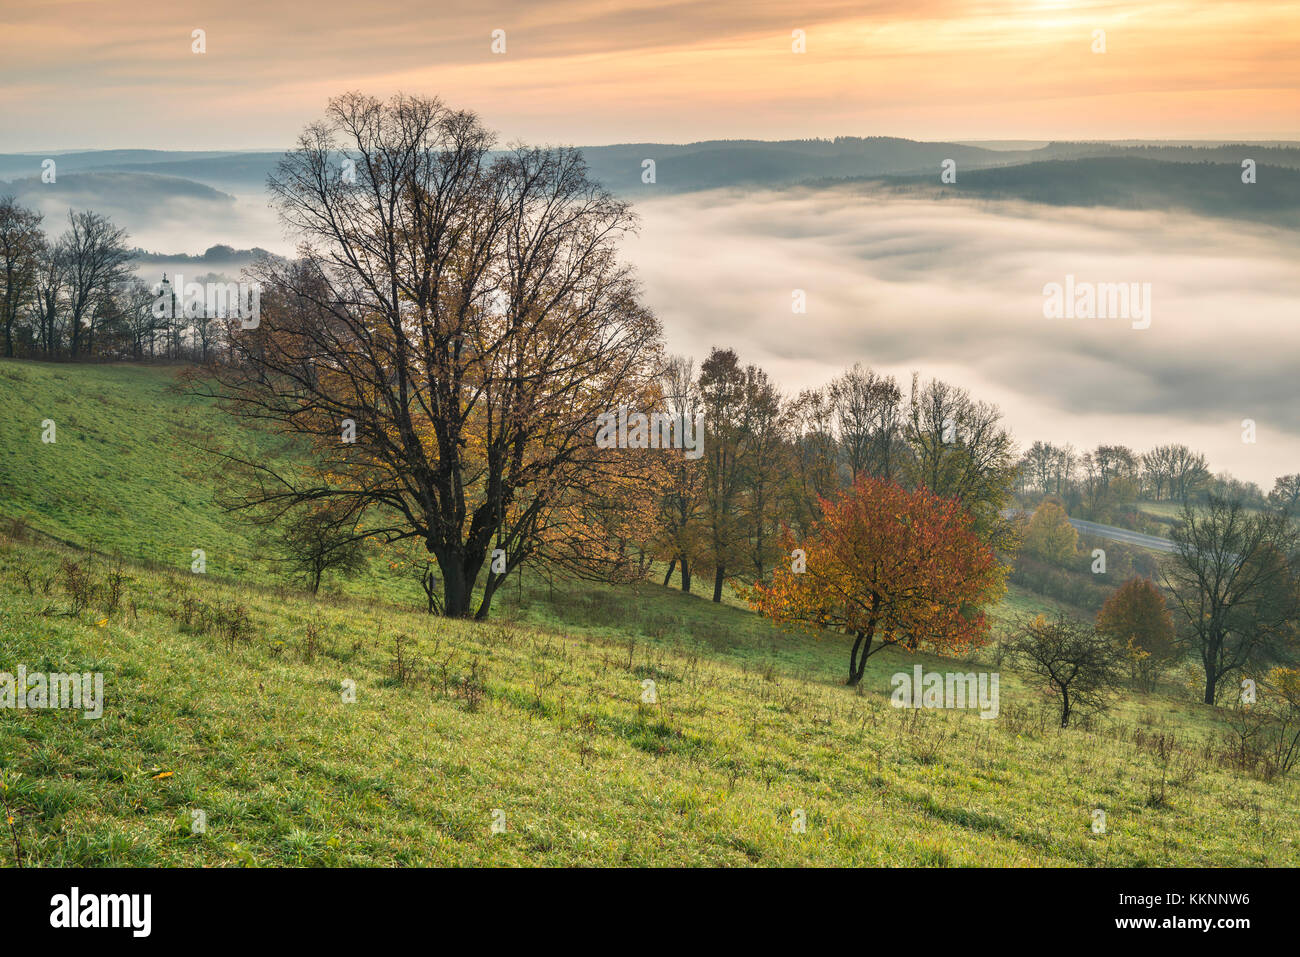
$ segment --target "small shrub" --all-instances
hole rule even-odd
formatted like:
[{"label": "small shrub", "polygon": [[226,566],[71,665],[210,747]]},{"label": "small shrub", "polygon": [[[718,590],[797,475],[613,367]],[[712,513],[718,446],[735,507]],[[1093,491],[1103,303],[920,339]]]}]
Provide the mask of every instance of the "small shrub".
[{"label": "small shrub", "polygon": [[71,615],[77,616],[90,606],[95,589],[93,573],[88,566],[79,561],[64,559],[61,566],[63,589],[69,601]]},{"label": "small shrub", "polygon": [[399,633],[394,636],[394,650],[390,662],[390,673],[394,682],[399,685],[409,684],[414,678],[421,664],[420,659],[411,653],[409,644],[411,639],[406,635]]},{"label": "small shrub", "polygon": [[111,614],[117,611],[121,605],[126,583],[128,579],[124,571],[122,561],[118,559],[107,575],[101,589],[103,610],[107,614]]},{"label": "small shrub", "polygon": [[471,663],[469,673],[462,677],[460,685],[460,693],[464,701],[466,710],[472,713],[478,711],[484,698],[486,690],[484,675],[480,672],[479,662],[476,657]]}]

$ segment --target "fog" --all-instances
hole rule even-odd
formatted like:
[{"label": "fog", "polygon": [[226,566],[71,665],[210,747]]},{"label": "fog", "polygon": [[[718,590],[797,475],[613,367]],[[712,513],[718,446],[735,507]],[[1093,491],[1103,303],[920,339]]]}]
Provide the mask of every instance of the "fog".
[{"label": "fog", "polygon": [[[647,303],[661,316],[671,350],[703,357],[712,345],[735,347],[744,361],[762,364],[787,391],[821,384],[857,360],[908,381],[913,370],[944,377],[999,405],[1022,447],[1039,438],[1086,447],[1112,441],[1143,449],[1157,443],[1184,442],[1206,452],[1215,471],[1225,469],[1270,488],[1275,475],[1300,470],[1300,411],[1295,380],[1300,350],[1300,269],[1296,268],[1300,234],[1184,214],[1041,207],[1028,204],[900,199],[846,186],[842,189],[699,193],[637,203],[643,228],[627,249],[644,283]],[[1079,282],[1151,283],[1151,327],[1137,330],[1128,319],[1044,319],[1044,286],[1069,275]],[[1256,420],[1257,443],[1242,442],[1242,419]],[[791,313],[794,289],[806,292],[807,314]]]},{"label": "fog", "polygon": [[[913,370],[952,381],[999,405],[1022,447],[1039,438],[1086,448],[1105,441],[1145,449],[1157,443],[1184,442],[1207,453],[1214,471],[1225,469],[1269,488],[1277,474],[1300,471],[1300,411],[1295,380],[1300,353],[1300,233],[1174,212],[1153,213],[895,197],[860,187],[747,192],[715,191],[637,200],[641,231],[624,246],[644,285],[645,301],[661,317],[670,349],[703,358],[712,345],[734,347],[745,361],[761,364],[787,392],[824,383],[858,360],[907,382]],[[161,207],[99,201],[91,204],[130,230],[131,244],[164,253],[198,253],[215,244],[293,252],[263,194],[239,193],[219,203],[176,197]],[[1044,285],[1078,282],[1151,284],[1150,328],[1135,329],[1129,319],[1044,318]],[[1242,419],[1256,420],[1257,443],[1242,442]],[[806,293],[806,314],[792,313],[792,290]],[[50,231],[67,212],[46,208]]]},{"label": "fog", "polygon": [[[285,237],[274,211],[269,208],[265,193],[231,193],[235,200],[217,214],[196,204],[182,203],[172,216],[135,223],[128,226],[132,236],[132,244],[156,252],[200,254],[212,245],[224,244],[237,249],[249,249],[257,246],[282,255],[293,254],[295,241]],[[127,225],[128,219],[115,217],[115,220]]]},{"label": "fog", "polygon": [[[213,245],[224,244],[240,250],[257,246],[282,254],[292,254],[295,243],[284,237],[275,213],[269,208],[265,192],[215,192],[186,180],[141,176],[135,178],[123,177],[110,191],[84,177],[60,176],[56,184],[42,185],[33,180],[0,183],[0,193],[11,192],[22,202],[44,213],[44,230],[53,237],[67,230],[68,209],[90,209],[108,216],[128,233],[128,245],[163,254],[200,254]],[[217,198],[177,194],[172,184],[183,184],[190,189],[207,191]]]}]

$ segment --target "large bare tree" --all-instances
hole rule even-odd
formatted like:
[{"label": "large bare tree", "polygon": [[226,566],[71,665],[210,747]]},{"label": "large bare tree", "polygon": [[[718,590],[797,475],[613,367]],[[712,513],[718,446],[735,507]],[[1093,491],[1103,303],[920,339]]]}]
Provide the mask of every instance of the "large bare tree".
[{"label": "large bare tree", "polygon": [[302,238],[295,261],[264,259],[254,273],[262,288],[257,325],[233,332],[233,361],[220,372],[221,392],[232,411],[309,438],[314,466],[280,469],[268,462],[242,462],[253,481],[236,505],[283,512],[324,499],[344,500],[360,516],[359,531],[389,541],[417,538],[438,563],[445,615],[469,616],[477,577],[488,567],[477,615],[482,618],[509,571],[546,549],[548,540],[580,533],[581,509],[573,506],[587,488],[608,496],[607,476],[626,469],[626,450],[595,448],[596,416],[645,396],[661,363],[659,323],[639,304],[637,284],[617,256],[618,241],[635,225],[630,209],[588,178],[580,153],[569,149],[514,148],[494,154],[492,137],[473,113],[449,109],[436,99],[400,96],[386,102],[354,92],[331,101],[324,120],[308,127],[269,181],[274,204],[284,224]]}]

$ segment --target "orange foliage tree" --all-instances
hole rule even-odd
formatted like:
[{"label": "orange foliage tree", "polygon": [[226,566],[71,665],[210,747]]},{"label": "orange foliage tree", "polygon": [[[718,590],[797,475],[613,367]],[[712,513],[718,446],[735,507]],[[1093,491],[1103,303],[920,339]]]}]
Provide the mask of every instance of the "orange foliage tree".
[{"label": "orange foliage tree", "polygon": [[1162,667],[1177,656],[1174,620],[1164,597],[1150,578],[1134,577],[1125,583],[1110,596],[1097,616],[1096,629],[1112,637],[1116,644],[1126,652],[1133,675],[1149,690],[1154,689]]},{"label": "orange foliage tree", "polygon": [[792,557],[789,567],[782,565],[770,582],[758,584],[744,592],[754,609],[776,621],[815,630],[833,628],[854,636],[847,685],[859,684],[869,656],[890,645],[952,653],[979,646],[987,639],[988,621],[980,607],[996,600],[1003,592],[1005,572],[989,546],[981,542],[973,528],[973,519],[955,500],[943,499],[923,487],[911,492],[894,484],[862,475],[850,490],[832,500],[821,499],[822,516],[800,542],[787,529],[783,540]]}]

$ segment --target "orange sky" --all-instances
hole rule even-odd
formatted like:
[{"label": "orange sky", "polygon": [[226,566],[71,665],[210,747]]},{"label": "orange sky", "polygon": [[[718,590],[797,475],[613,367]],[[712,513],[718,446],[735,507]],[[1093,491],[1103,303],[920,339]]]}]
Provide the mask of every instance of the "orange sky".
[{"label": "orange sky", "polygon": [[[751,137],[767,139],[844,135],[894,135],[925,139],[1300,139],[1300,2],[948,2],[944,0],[815,0],[809,3],[680,4],[666,0],[564,0],[549,2],[346,0],[181,0],[150,10],[127,0],[25,0],[0,9],[0,151],[114,147],[221,149],[286,146],[305,123],[319,116],[328,97],[348,89],[437,93],[452,105],[476,109],[506,138],[582,144]],[[191,31],[206,30],[207,53],[191,53]],[[506,30],[506,54],[490,52],[492,30]],[[791,52],[791,31],[806,31],[806,53]],[[1105,30],[1106,53],[1092,53],[1093,30]]]}]

